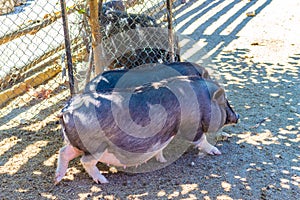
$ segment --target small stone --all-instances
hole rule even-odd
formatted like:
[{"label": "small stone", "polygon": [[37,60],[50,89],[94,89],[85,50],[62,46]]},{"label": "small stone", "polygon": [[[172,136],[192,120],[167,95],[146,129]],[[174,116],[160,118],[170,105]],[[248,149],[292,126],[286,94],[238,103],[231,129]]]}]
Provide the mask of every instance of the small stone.
[{"label": "small stone", "polygon": [[27,124],[27,121],[24,119],[20,119],[20,124],[23,125]]},{"label": "small stone", "polygon": [[260,167],[256,167],[257,172],[258,171],[261,171],[263,169]]},{"label": "small stone", "polygon": [[268,190],[266,189],[268,188],[264,187],[260,189],[263,191]]},{"label": "small stone", "polygon": [[176,185],[180,185],[180,181],[177,180],[177,182],[176,180],[174,184]]},{"label": "small stone", "polygon": [[291,112],[296,113],[297,112],[297,108],[293,106],[291,106],[290,109]]},{"label": "small stone", "polygon": [[191,167],[194,167],[195,165],[194,161],[193,163],[192,161],[190,164]]},{"label": "small stone", "polygon": [[109,168],[109,171],[113,173],[117,173],[118,171],[116,167],[113,166]]},{"label": "small stone", "polygon": [[254,42],[250,44],[253,46],[258,46],[260,44],[258,42]]},{"label": "small stone", "polygon": [[127,181],[127,185],[131,185],[132,181],[128,180]]},{"label": "small stone", "polygon": [[256,15],[255,12],[256,11],[250,11],[252,12],[248,12],[245,14],[249,17],[252,17]]}]

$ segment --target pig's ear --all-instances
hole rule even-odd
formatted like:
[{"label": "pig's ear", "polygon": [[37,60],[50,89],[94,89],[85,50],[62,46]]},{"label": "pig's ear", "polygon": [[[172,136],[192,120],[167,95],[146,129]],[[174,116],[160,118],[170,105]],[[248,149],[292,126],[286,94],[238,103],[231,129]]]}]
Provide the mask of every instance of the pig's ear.
[{"label": "pig's ear", "polygon": [[225,104],[226,100],[225,97],[225,93],[224,89],[220,87],[221,88],[219,88],[214,92],[213,96],[213,100],[217,102],[219,104]]}]

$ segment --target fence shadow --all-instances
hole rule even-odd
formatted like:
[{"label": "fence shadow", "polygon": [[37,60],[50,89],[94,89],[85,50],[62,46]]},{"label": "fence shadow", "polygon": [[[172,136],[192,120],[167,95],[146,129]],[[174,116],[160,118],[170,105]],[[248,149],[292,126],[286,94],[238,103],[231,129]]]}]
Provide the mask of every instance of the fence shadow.
[{"label": "fence shadow", "polygon": [[[4,131],[0,136],[0,144],[6,143],[1,152],[0,167],[0,179],[2,180],[0,192],[0,198],[9,198],[10,196],[1,197],[2,191],[10,191],[11,197],[29,199],[67,199],[71,196],[75,199],[168,199],[172,198],[177,199],[187,198],[196,199],[223,199],[238,198],[248,195],[258,199],[265,199],[273,192],[286,194],[283,186],[278,184],[272,188],[265,183],[252,180],[246,175],[258,174],[260,179],[264,179],[264,176],[273,173],[273,168],[278,168],[286,170],[286,177],[292,188],[292,176],[298,168],[291,166],[284,167],[272,165],[262,157],[256,154],[265,154],[271,161],[277,154],[281,154],[280,150],[268,151],[261,150],[262,147],[242,137],[224,142],[219,146],[225,155],[217,157],[210,157],[198,158],[195,150],[183,155],[180,159],[163,169],[153,172],[142,174],[131,174],[119,172],[115,174],[111,173],[103,165],[99,165],[100,169],[106,173],[106,177],[111,181],[108,185],[95,185],[84,171],[78,159],[72,162],[66,178],[57,186],[53,186],[53,178],[56,164],[57,152],[62,145],[62,141],[58,127],[55,121],[49,121],[48,130],[42,128],[38,131],[26,131],[26,126],[18,126]],[[205,1],[189,11],[186,11],[199,1],[194,0],[181,7],[175,12],[175,16],[180,15],[177,19],[177,23],[179,24],[193,15],[189,22],[178,28],[178,33],[184,33],[190,26],[194,29],[187,37],[192,38],[184,45],[191,46],[198,40],[204,40],[206,44],[189,54],[188,48],[182,51],[187,55],[186,60],[196,60],[206,59],[208,53],[211,58],[219,55],[223,58],[223,62],[215,62],[217,66],[224,67],[221,72],[237,80],[238,84],[234,85],[243,88],[240,90],[228,81],[227,85],[231,90],[230,95],[241,92],[246,86],[256,84],[260,87],[264,87],[262,80],[258,80],[258,76],[267,74],[268,67],[275,63],[262,63],[260,67],[255,63],[243,62],[239,60],[250,50],[240,49],[235,52],[223,53],[222,49],[228,45],[235,39],[238,32],[243,29],[252,18],[246,17],[227,35],[220,34],[223,31],[250,8],[255,6],[258,1],[249,1],[210,34],[206,34],[206,29],[242,1],[238,0],[228,2],[224,0],[215,1],[211,0]],[[255,140],[256,135],[251,133],[253,131],[265,133],[273,125],[267,120],[267,125],[260,130],[254,130],[250,127],[262,119],[255,118],[256,121],[248,121],[249,127],[239,126],[233,129],[229,129],[233,134],[238,134],[244,131],[249,131],[249,138]],[[238,111],[242,113],[245,108],[253,119],[257,114],[257,110],[251,111],[252,103],[246,104],[233,99]],[[275,139],[271,141],[267,136],[256,142],[260,144],[268,144],[268,148],[279,146]],[[298,142],[289,141],[290,145],[296,148],[292,149],[293,154],[289,159],[299,162],[299,156],[296,151]],[[254,12],[258,14],[271,3],[271,0],[265,0]],[[195,22],[208,12],[215,12],[212,16],[199,24]],[[283,78],[295,80],[299,79],[297,72],[293,67],[294,72],[290,75],[288,74]],[[299,53],[291,57],[291,64],[299,66]],[[249,99],[248,93],[259,94],[254,91],[249,91],[240,94],[240,99]],[[50,117],[52,106],[47,109],[41,109],[40,113],[49,111],[44,117]],[[289,129],[286,124],[280,124],[276,131]],[[216,12],[211,10],[225,3],[222,10]],[[248,76],[241,73],[242,67],[252,73]],[[13,113],[12,117],[6,116],[5,123],[14,118],[17,113]],[[259,152],[254,155],[243,152],[253,152],[253,147]],[[296,197],[297,193],[288,193],[292,197]],[[290,123],[297,123],[294,116]],[[30,156],[25,156],[27,152],[34,153]],[[231,64],[234,68],[228,68],[227,64]],[[253,99],[252,104],[260,104]],[[265,104],[269,101],[266,96]],[[265,170],[265,174],[258,173]],[[266,109],[263,105],[260,109]],[[28,107],[23,111],[29,111]],[[254,156],[259,160],[253,160]]]},{"label": "fence shadow", "polygon": [[[200,60],[204,58],[208,52],[211,52],[210,59],[214,58],[216,56],[221,52],[223,48],[230,44],[231,42],[237,38],[237,33],[245,27],[247,23],[251,21],[252,17],[243,17],[242,15],[246,16],[246,11],[250,9],[262,1],[250,1],[246,3],[238,10],[230,16],[229,15],[228,19],[219,26],[210,34],[206,34],[205,31],[214,23],[227,13],[234,7],[238,4],[241,4],[241,1],[237,0],[229,2],[223,0],[213,1],[215,0],[210,0],[204,2],[198,6],[187,12],[185,12],[184,7],[175,12],[175,16],[182,12],[186,13],[181,16],[176,19],[176,23],[179,24],[186,19],[192,15],[194,16],[187,22],[181,26],[177,28],[177,32],[184,35],[193,38],[188,45],[192,45],[196,41],[200,40],[204,40],[205,45],[200,48],[197,53],[186,58],[186,59],[191,60]],[[235,22],[240,16],[244,19],[236,25],[229,34],[221,34],[226,28]],[[266,7],[271,3],[271,0],[266,0],[254,10],[255,14],[257,15]],[[217,9],[215,8],[222,5],[220,4],[224,4],[221,10],[215,13],[207,19],[203,19],[202,15],[203,16],[208,13],[212,12],[212,9]],[[193,0],[188,2],[186,8],[198,2]],[[189,28],[194,29],[188,35],[183,33]]]}]

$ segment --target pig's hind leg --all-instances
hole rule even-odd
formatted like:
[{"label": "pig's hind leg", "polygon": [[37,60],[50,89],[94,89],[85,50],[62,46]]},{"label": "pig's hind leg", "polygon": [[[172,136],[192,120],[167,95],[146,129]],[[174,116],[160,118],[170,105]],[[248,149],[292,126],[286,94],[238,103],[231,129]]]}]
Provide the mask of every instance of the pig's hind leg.
[{"label": "pig's hind leg", "polygon": [[209,143],[206,138],[205,134],[203,134],[201,138],[198,141],[194,142],[195,146],[198,147],[199,150],[203,151],[208,154],[213,155],[220,155],[221,153],[217,148]]},{"label": "pig's hind leg", "polygon": [[[99,170],[96,165],[98,161],[101,157],[103,155],[98,156],[98,155],[87,154],[89,155],[83,155],[81,159],[81,162],[84,168],[87,172],[93,179],[96,183],[108,183],[108,180],[103,176]],[[99,157],[99,159],[96,158]]]},{"label": "pig's hind leg", "polygon": [[163,151],[166,147],[171,141],[174,137],[173,135],[171,138],[170,137],[166,143],[165,141],[165,143],[157,153],[155,156],[155,157],[157,161],[162,163],[166,163],[167,161],[163,154]]},{"label": "pig's hind leg", "polygon": [[68,163],[75,158],[81,155],[83,153],[69,144],[60,149],[58,159],[56,172],[55,177],[55,184],[58,184],[62,179],[65,175],[66,172],[68,168]]}]

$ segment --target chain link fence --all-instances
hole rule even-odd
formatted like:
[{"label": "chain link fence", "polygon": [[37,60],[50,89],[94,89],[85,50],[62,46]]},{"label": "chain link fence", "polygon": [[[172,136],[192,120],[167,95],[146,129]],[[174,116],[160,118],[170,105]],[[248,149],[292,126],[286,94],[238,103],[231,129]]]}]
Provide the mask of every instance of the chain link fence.
[{"label": "chain link fence", "polygon": [[[48,118],[54,122],[52,114],[58,112],[70,94],[67,73],[67,61],[65,51],[65,39],[62,18],[62,9],[60,0],[53,1],[41,0],[0,0],[0,105],[0,129],[22,125],[30,125],[38,121],[44,121]],[[145,63],[179,61],[179,49],[175,35],[170,34],[167,27],[174,23],[172,16],[168,14],[167,1],[161,0],[130,0],[128,1],[99,1],[99,14],[100,32],[102,37],[101,48],[102,55],[100,56],[106,69],[127,68],[132,68]],[[88,1],[80,0],[66,1],[66,9],[72,59],[72,64],[75,83],[75,91],[79,92],[90,79],[96,75],[92,60],[92,40],[89,19]],[[169,1],[175,6],[181,2]],[[170,42],[175,45],[170,46]]]}]

